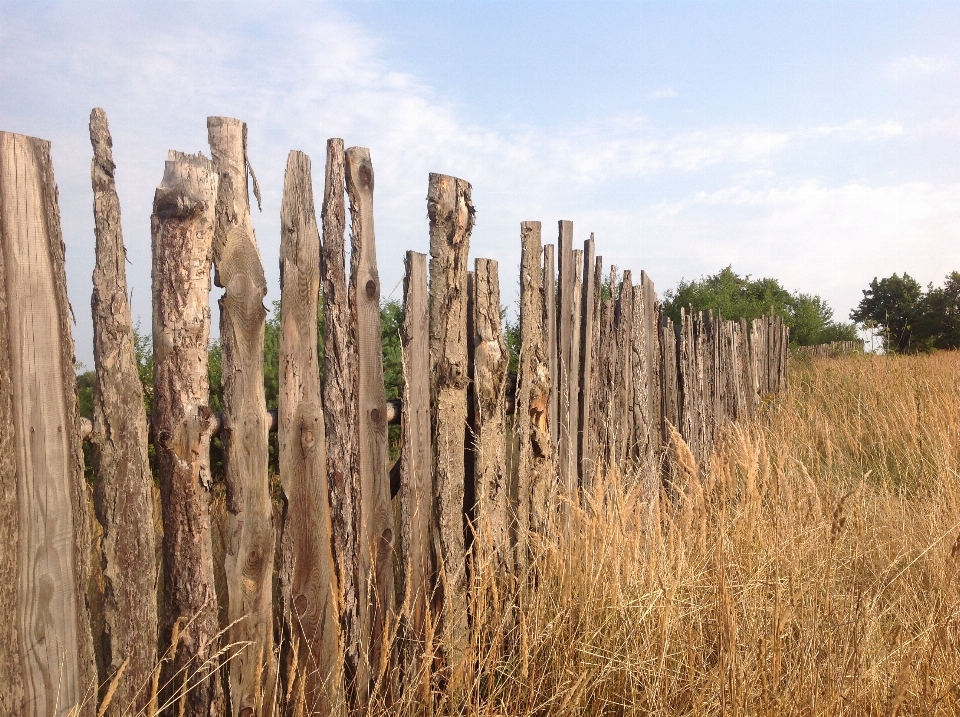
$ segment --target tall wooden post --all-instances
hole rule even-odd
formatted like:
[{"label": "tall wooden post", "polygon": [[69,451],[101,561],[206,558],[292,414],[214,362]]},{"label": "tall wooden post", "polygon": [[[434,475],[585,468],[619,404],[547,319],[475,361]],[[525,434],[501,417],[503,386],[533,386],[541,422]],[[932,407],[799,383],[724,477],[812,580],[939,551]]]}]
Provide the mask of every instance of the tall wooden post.
[{"label": "tall wooden post", "polygon": [[581,303],[581,333],[579,338],[581,358],[579,377],[580,389],[579,402],[580,410],[578,420],[578,475],[581,491],[588,485],[592,475],[590,453],[590,436],[591,406],[593,398],[593,351],[595,322],[595,297],[596,275],[594,271],[595,255],[595,245],[593,233],[584,243],[583,256],[583,279]]},{"label": "tall wooden post", "polygon": [[518,444],[518,482],[516,494],[516,571],[521,580],[525,579],[527,567],[526,545],[529,531],[542,532],[547,528],[548,511],[546,503],[549,486],[554,484],[554,451],[548,424],[548,406],[550,391],[550,377],[546,354],[542,322],[544,299],[540,268],[541,246],[541,226],[539,222],[522,222],[521,227],[520,307],[520,354],[515,421]]},{"label": "tall wooden post", "polygon": [[[0,569],[0,712],[38,717],[63,714],[90,694],[97,680],[87,604],[90,538],[76,401],[73,352],[57,194],[48,142],[0,131],[0,336],[0,447],[6,448],[0,455],[0,536],[4,538]],[[79,714],[93,715],[95,701],[87,699]]]},{"label": "tall wooden post", "polygon": [[148,429],[136,357],[125,273],[126,250],[123,243],[119,200],[116,191],[111,139],[105,112],[98,107],[90,113],[90,135],[93,148],[92,177],[96,239],[96,265],[94,270],[92,305],[97,386],[94,392],[92,452],[96,481],[94,505],[104,531],[101,546],[104,569],[104,659],[108,671],[99,678],[103,684],[126,662],[123,680],[119,682],[112,702],[118,715],[123,709],[134,713],[146,707],[151,695],[141,687],[149,682],[157,662],[157,616],[156,583],[157,567],[154,530],[153,481],[148,460]]},{"label": "tall wooden post", "polygon": [[219,177],[213,256],[215,267],[215,284],[226,289],[219,300],[224,410],[220,437],[224,447],[227,512],[225,570],[228,596],[228,644],[250,643],[229,662],[230,705],[233,715],[261,715],[265,705],[272,705],[274,684],[272,588],[275,533],[268,475],[268,436],[271,418],[267,412],[263,379],[266,281],[250,215],[246,124],[230,117],[207,117],[208,135],[214,167]]},{"label": "tall wooden post", "polygon": [[155,194],[152,219],[153,255],[153,330],[154,376],[153,428],[163,507],[164,615],[162,648],[167,646],[176,627],[180,637],[168,675],[178,675],[174,687],[180,690],[184,675],[201,672],[186,698],[187,714],[222,714],[225,706],[216,663],[218,622],[212,551],[209,500],[211,484],[209,449],[212,427],[207,374],[210,314],[209,291],[218,179],[213,163],[202,155],[189,155],[170,151],[162,181]]},{"label": "tall wooden post", "polygon": [[580,259],[575,256],[572,248],[573,226],[572,221],[560,221],[558,225],[560,256],[560,292],[559,352],[560,356],[558,392],[560,396],[560,426],[558,452],[559,493],[564,500],[572,500],[575,494],[578,481],[577,454],[577,435],[579,408],[580,357],[579,353],[581,288]]},{"label": "tall wooden post", "polygon": [[443,599],[440,626],[452,694],[458,695],[465,689],[466,653],[469,642],[467,607],[466,560],[463,514],[465,472],[464,463],[464,430],[467,419],[467,262],[475,212],[471,199],[471,187],[468,182],[450,176],[431,173],[429,178],[428,211],[430,222],[430,333],[431,395],[434,451],[435,529],[439,578]]},{"label": "tall wooden post", "polygon": [[281,284],[280,388],[278,431],[280,474],[286,501],[283,531],[284,569],[281,576],[285,620],[298,663],[297,674],[287,678],[298,681],[289,692],[311,713],[334,715],[344,712],[339,611],[340,592],[334,563],[326,452],[326,434],[319,379],[317,316],[320,278],[320,242],[315,212],[310,157],[294,150],[288,155],[281,212],[280,276]]},{"label": "tall wooden post", "polygon": [[357,347],[352,336],[350,310],[345,271],[345,157],[343,140],[334,138],[327,141],[322,224],[321,274],[323,285],[324,343],[323,404],[327,450],[327,477],[330,496],[333,551],[342,598],[341,624],[344,654],[344,667],[351,707],[364,708],[367,702],[370,673],[368,660],[361,657],[361,593],[366,584],[360,573],[359,527],[361,520],[361,493],[358,452],[359,443],[356,393]]},{"label": "tall wooden post", "polygon": [[359,547],[362,646],[369,662],[374,687],[387,670],[389,655],[384,649],[383,638],[394,612],[394,587],[393,564],[394,528],[389,481],[386,397],[384,388],[380,320],[381,287],[377,268],[373,206],[374,174],[368,148],[354,147],[346,150],[346,182],[351,214],[351,270],[349,294],[354,341],[357,347],[357,406],[361,517]]},{"label": "tall wooden post", "polygon": [[631,271],[626,270],[623,274],[619,295],[616,306],[615,327],[615,338],[617,345],[617,362],[613,393],[615,410],[613,417],[615,429],[615,451],[612,459],[624,470],[631,453],[633,432],[632,415],[633,396],[632,339],[634,316],[634,290]]},{"label": "tall wooden post", "polygon": [[408,250],[405,261],[404,294],[404,317],[401,334],[403,361],[401,484],[398,495],[399,503],[402,589],[407,612],[404,616],[406,643],[402,656],[407,689],[414,690],[422,704],[428,704],[430,699],[430,673],[423,661],[429,660],[432,651],[429,607],[433,594],[434,569],[432,556],[433,534],[432,528],[433,472],[430,414],[430,373],[428,287],[426,255]]},{"label": "tall wooden post", "polygon": [[560,438],[560,405],[559,358],[557,328],[557,286],[555,264],[555,247],[551,243],[543,246],[543,282],[544,304],[544,333],[547,363],[549,368],[551,385],[548,422],[552,443],[557,446]]}]

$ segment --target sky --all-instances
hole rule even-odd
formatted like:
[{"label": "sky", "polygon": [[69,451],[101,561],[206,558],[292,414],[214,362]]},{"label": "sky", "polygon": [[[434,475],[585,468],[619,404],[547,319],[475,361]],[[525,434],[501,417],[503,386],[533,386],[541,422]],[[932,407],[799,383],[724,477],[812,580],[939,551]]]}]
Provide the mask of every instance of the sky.
[{"label": "sky", "polygon": [[471,182],[477,214],[470,256],[499,259],[504,304],[516,302],[520,221],[543,221],[543,242],[556,242],[557,220],[573,220],[576,247],[593,232],[605,263],[651,275],[659,292],[730,266],[740,274],[776,278],[789,289],[822,295],[844,321],[872,279],[906,271],[925,286],[960,268],[960,3],[819,1],[589,2],[457,0],[282,3],[12,3],[0,0],[0,129],[51,139],[65,244],[77,359],[92,369],[90,302],[94,249],[88,120],[91,107],[106,109],[113,136],[134,318],[150,326],[150,213],[168,149],[208,153],[206,116],[234,116],[249,123],[249,156],[263,192],[262,212],[254,209],[254,225],[270,287],[266,305],[279,297],[279,213],[286,155],[294,148],[312,156],[316,200],[322,196],[325,143],[330,136],[370,149],[375,171],[375,226],[383,294],[400,300],[404,252],[428,252],[427,173],[449,173]]}]

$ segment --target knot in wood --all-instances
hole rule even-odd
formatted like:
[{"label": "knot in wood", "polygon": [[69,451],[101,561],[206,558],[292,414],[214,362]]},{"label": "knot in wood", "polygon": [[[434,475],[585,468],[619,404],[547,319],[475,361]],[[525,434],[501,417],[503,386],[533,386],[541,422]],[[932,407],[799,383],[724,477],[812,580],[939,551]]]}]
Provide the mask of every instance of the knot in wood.
[{"label": "knot in wood", "polygon": [[304,451],[312,450],[315,443],[315,435],[312,430],[305,428],[301,430],[300,438],[301,444]]},{"label": "knot in wood", "polygon": [[377,284],[373,279],[366,281],[365,289],[367,296],[372,299],[376,298],[377,292]]},{"label": "knot in wood", "polygon": [[381,412],[378,408],[373,408],[370,412],[370,419],[375,425],[380,426],[382,421],[382,417]]},{"label": "knot in wood", "polygon": [[371,164],[364,162],[359,169],[359,175],[361,186],[373,188],[373,174]]}]

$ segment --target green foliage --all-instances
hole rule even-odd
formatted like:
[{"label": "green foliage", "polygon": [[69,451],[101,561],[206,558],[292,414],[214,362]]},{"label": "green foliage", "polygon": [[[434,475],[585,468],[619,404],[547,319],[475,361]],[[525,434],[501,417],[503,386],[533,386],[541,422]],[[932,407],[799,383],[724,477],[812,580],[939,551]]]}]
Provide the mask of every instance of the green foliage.
[{"label": "green foliage", "polygon": [[947,275],[942,288],[935,288],[930,284],[925,293],[919,283],[906,273],[879,279],[875,277],[863,294],[863,298],[858,306],[850,315],[853,320],[864,325],[875,326],[880,329],[885,350],[901,354],[960,348],[960,273],[954,271]]},{"label": "green foliage", "polygon": [[814,345],[839,340],[857,340],[856,327],[852,324],[838,323],[833,320],[833,312],[825,300],[818,295],[788,291],[774,278],[751,279],[750,275],[740,276],[729,265],[715,274],[693,281],[681,280],[676,289],[665,291],[663,304],[664,312],[676,323],[680,321],[681,308],[696,311],[711,310],[725,320],[756,319],[772,311],[784,318],[791,331],[791,343],[795,345]]}]

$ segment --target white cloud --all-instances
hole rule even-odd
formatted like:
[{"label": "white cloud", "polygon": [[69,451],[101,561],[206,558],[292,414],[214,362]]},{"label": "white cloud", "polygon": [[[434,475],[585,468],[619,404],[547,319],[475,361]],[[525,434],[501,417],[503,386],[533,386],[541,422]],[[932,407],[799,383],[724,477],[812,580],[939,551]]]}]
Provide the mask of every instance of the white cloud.
[{"label": "white cloud", "polygon": [[648,97],[655,100],[660,99],[669,99],[676,98],[679,94],[671,87],[666,87],[654,91],[648,94]]},{"label": "white cloud", "polygon": [[899,79],[920,76],[928,76],[943,73],[951,69],[953,65],[952,59],[948,55],[932,56],[910,55],[899,57],[893,60],[890,66],[893,76]]}]

